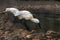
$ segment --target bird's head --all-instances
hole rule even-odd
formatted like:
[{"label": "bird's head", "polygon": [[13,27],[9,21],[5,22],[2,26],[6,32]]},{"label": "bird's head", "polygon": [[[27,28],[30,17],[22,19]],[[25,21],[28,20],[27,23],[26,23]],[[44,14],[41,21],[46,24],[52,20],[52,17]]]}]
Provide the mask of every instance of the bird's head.
[{"label": "bird's head", "polygon": [[14,13],[17,11],[20,11],[16,8],[6,8],[5,11],[7,12],[8,11]]}]

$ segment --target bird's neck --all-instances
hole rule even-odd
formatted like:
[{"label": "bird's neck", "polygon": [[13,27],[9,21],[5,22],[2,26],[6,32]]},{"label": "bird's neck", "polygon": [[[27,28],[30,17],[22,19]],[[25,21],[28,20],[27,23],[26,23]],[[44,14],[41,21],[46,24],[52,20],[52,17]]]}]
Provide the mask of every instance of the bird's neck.
[{"label": "bird's neck", "polygon": [[20,15],[20,12],[18,11],[14,12],[13,11],[14,16],[16,16]]},{"label": "bird's neck", "polygon": [[10,11],[14,14],[15,14],[20,11]]}]

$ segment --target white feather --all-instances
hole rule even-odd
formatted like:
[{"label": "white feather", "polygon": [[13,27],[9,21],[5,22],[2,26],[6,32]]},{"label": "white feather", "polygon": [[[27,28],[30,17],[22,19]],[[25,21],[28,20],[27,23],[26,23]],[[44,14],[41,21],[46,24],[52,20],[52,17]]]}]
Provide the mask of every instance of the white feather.
[{"label": "white feather", "polygon": [[32,22],[39,23],[39,20],[36,18],[34,18],[31,12],[25,10],[19,11],[18,9],[14,8],[6,8],[5,12],[6,11],[9,11],[13,13],[15,15],[13,16],[18,16],[19,19],[31,20]]}]

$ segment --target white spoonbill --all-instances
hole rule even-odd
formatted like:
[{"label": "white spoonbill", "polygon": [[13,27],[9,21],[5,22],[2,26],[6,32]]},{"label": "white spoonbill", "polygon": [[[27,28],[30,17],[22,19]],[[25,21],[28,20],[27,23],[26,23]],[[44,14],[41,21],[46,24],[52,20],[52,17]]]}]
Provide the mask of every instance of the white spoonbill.
[{"label": "white spoonbill", "polygon": [[19,11],[17,8],[6,8],[5,12],[9,11],[10,12],[14,14],[14,16],[16,16],[20,19],[30,20],[35,23],[39,23],[40,21],[36,18],[33,17],[32,13],[26,10]]}]

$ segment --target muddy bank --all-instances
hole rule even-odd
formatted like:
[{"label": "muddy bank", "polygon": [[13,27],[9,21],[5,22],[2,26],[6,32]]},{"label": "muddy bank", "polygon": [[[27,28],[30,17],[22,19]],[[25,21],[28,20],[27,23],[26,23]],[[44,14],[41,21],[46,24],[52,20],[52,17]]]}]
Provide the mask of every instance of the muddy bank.
[{"label": "muddy bank", "polygon": [[[7,1],[7,2],[4,2],[0,5],[0,10],[1,10],[1,12],[7,7],[15,7],[18,8],[19,10],[29,10],[33,14],[34,17],[38,18],[40,20],[40,23],[39,24],[34,23],[28,20],[27,22],[26,20],[23,19],[23,20],[20,20],[18,18],[14,17],[14,15],[11,13],[10,12],[7,12],[7,13],[0,13],[0,38],[1,40],[50,40],[51,39],[51,40],[53,39],[53,40],[59,40],[60,39],[60,36],[59,35],[60,35],[59,31],[60,32],[60,3],[59,2],[48,2],[47,0],[46,2],[44,1],[44,2],[41,2],[40,1],[38,2],[36,1],[36,2],[26,2],[26,1],[23,2],[21,1],[21,2],[17,2],[16,3],[12,1],[12,2],[10,1],[9,2]],[[28,38],[26,38],[27,35],[32,35],[30,39],[30,36],[28,36]],[[48,31],[48,30],[52,30],[52,31]],[[55,35],[57,35],[55,36]],[[8,3],[7,2],[8,2]],[[48,32],[47,32],[48,31]]]}]

